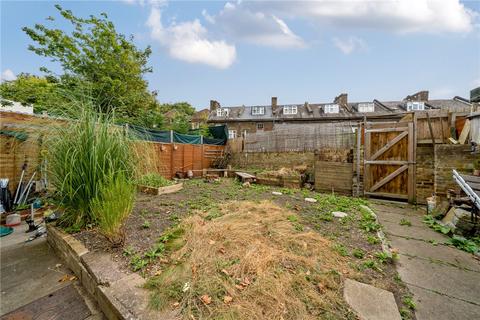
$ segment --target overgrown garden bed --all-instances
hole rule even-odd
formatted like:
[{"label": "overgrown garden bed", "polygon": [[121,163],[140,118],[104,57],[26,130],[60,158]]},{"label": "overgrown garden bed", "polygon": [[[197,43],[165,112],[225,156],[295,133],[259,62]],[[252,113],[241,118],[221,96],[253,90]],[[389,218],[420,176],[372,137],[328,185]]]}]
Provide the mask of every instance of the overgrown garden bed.
[{"label": "overgrown garden bed", "polygon": [[[75,234],[76,238],[82,241],[90,251],[107,251],[125,271],[138,273],[144,277],[151,292],[151,307],[165,313],[173,313],[185,318],[239,319],[261,317],[291,319],[305,318],[350,319],[356,318],[342,297],[344,278],[352,278],[393,292],[400,310],[404,309],[404,318],[413,317],[413,313],[406,312],[410,295],[398,276],[392,260],[383,252],[375,231],[381,227],[359,206],[367,203],[362,199],[314,193],[310,191],[253,185],[245,187],[232,179],[222,179],[215,184],[196,180],[186,181],[180,192],[158,196],[138,193],[132,214],[126,220],[124,229],[125,239],[123,247],[112,247],[96,229],[88,229]],[[337,218],[332,214],[337,211],[348,213],[345,218]],[[304,198],[313,198],[318,202],[306,202]]]}]

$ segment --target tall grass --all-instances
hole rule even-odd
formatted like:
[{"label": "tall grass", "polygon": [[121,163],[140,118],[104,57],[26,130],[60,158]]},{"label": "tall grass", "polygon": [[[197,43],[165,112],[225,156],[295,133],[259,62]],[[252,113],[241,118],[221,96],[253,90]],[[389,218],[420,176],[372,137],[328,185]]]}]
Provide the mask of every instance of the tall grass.
[{"label": "tall grass", "polygon": [[128,217],[132,209],[134,198],[135,186],[132,182],[125,178],[124,174],[120,174],[115,178],[109,177],[99,189],[99,195],[91,201],[91,207],[92,213],[101,231],[104,235],[112,244],[117,245],[122,244],[124,239],[123,224]]},{"label": "tall grass", "polygon": [[[107,197],[110,202],[115,195],[106,190],[109,186],[122,192],[131,191],[128,188],[124,190],[115,185],[121,181],[127,183],[133,180],[135,173],[136,153],[131,141],[121,127],[114,126],[112,117],[96,113],[89,106],[79,105],[77,118],[54,129],[50,136],[47,146],[47,156],[50,180],[56,190],[56,194],[66,210],[60,221],[60,226],[82,228],[88,225],[104,220],[98,218],[100,211],[92,208],[94,202],[98,208],[98,203],[103,197]],[[118,200],[131,210],[131,204],[125,203],[118,194]],[[131,202],[133,202],[133,197],[127,197]]]}]

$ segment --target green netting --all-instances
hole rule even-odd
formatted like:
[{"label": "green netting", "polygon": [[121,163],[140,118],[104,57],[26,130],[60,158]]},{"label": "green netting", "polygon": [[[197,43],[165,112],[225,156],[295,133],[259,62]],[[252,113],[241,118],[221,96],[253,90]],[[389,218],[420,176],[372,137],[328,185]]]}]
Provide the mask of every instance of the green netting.
[{"label": "green netting", "polygon": [[[164,130],[156,130],[148,129],[133,125],[129,125],[130,131],[137,139],[151,141],[166,143],[173,143],[198,144],[202,144],[202,138],[200,135],[196,135],[182,134],[175,132],[168,131]],[[210,132],[214,138],[203,138],[203,144],[221,145],[225,145],[227,136],[226,126],[218,126],[214,127],[209,127]]]},{"label": "green netting", "polygon": [[28,137],[28,134],[24,132],[13,131],[7,130],[0,130],[0,134],[7,136],[16,138],[17,139],[22,141],[26,141]]}]

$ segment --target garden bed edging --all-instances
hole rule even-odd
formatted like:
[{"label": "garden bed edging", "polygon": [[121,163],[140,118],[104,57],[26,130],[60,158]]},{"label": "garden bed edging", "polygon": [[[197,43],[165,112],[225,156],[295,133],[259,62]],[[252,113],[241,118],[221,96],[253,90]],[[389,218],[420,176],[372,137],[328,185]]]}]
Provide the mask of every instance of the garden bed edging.
[{"label": "garden bed edging", "polygon": [[159,195],[172,193],[177,192],[183,189],[183,183],[176,183],[176,184],[168,186],[162,187],[155,187],[140,185],[138,185],[138,190],[144,193],[155,195]]},{"label": "garden bed edging", "polygon": [[81,242],[70,235],[62,231],[53,224],[47,224],[47,241],[56,253],[74,273],[90,296],[97,302],[100,309],[108,320],[159,319],[161,319],[160,313],[156,313],[148,308],[149,295],[146,289],[142,288],[145,281],[141,276],[135,273],[128,274],[119,269],[118,265],[113,261],[108,253],[96,252],[90,252]]}]

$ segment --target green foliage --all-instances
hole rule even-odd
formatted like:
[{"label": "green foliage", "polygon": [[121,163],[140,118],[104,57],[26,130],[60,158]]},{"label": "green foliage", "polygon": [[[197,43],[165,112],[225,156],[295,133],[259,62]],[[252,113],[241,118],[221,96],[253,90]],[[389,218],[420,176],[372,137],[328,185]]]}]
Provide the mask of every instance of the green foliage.
[{"label": "green foliage", "polygon": [[[121,129],[112,125],[112,119],[92,112],[88,106],[82,106],[78,121],[73,121],[65,125],[60,125],[51,130],[47,143],[46,156],[49,166],[49,175],[51,184],[55,188],[57,197],[61,204],[66,210],[59,222],[62,227],[76,226],[80,228],[96,222],[102,223],[99,210],[100,203],[105,196],[110,202],[105,209],[112,209],[116,206],[115,201],[116,196],[110,193],[108,187],[115,188],[126,196],[126,205],[132,200],[133,188],[129,184],[135,172],[135,154],[130,141],[123,133]],[[96,202],[97,215],[92,214],[92,202],[95,198]],[[125,184],[125,188],[119,185],[120,181]]]},{"label": "green foliage", "polygon": [[402,299],[403,304],[409,308],[410,310],[414,310],[416,309],[416,305],[414,301],[413,302],[413,297],[409,295],[405,296],[404,295],[403,301]]},{"label": "green foliage", "polygon": [[444,225],[439,222],[431,215],[425,215],[423,219],[423,222],[429,226],[431,228],[438,232],[440,232],[444,234],[448,234],[452,231],[450,227]]},{"label": "green foliage", "polygon": [[450,239],[449,239],[448,243],[464,251],[474,254],[480,251],[478,244],[473,240],[465,239],[467,238],[460,236],[456,235],[452,235],[454,236]]},{"label": "green foliage", "polygon": [[124,255],[122,256],[128,257],[126,256],[130,256],[134,254],[134,250],[130,245],[129,247],[124,249],[122,254]]},{"label": "green foliage", "polygon": [[124,222],[130,214],[133,206],[135,192],[135,188],[133,184],[125,178],[124,174],[120,173],[115,176],[110,175],[104,183],[100,186],[98,195],[92,200],[90,205],[93,216],[102,234],[114,244],[121,244],[124,239],[124,234],[122,229]]},{"label": "green foliage", "polygon": [[148,261],[140,256],[139,255],[135,255],[131,257],[130,264],[132,268],[132,270],[136,272],[137,271],[141,270],[147,266],[148,265]]},{"label": "green foliage", "polygon": [[361,249],[355,249],[352,251],[352,255],[357,258],[360,259],[362,259],[364,257],[365,253],[365,251]]},{"label": "green foliage", "polygon": [[349,256],[349,254],[345,246],[339,243],[333,245],[333,249],[342,256]]},{"label": "green foliage", "polygon": [[[51,77],[40,77],[22,73],[13,81],[6,81],[0,84],[0,95],[3,99],[7,99],[12,101],[19,102],[24,105],[33,105],[35,113],[40,113],[45,110],[50,110],[56,108],[65,98],[60,93],[61,86],[55,78]],[[8,103],[2,101],[2,105]]]},{"label": "green foliage", "polygon": [[386,253],[382,251],[376,253],[375,256],[379,261],[380,263],[384,264],[388,262],[392,261],[391,255],[390,257],[387,253]]},{"label": "green foliage", "polygon": [[376,261],[371,259],[364,261],[362,265],[363,268],[367,268],[375,270],[380,272],[382,271],[379,267]]},{"label": "green foliage", "polygon": [[[148,92],[147,83],[143,78],[144,74],[151,72],[151,68],[147,66],[147,61],[151,53],[151,49],[139,50],[133,43],[133,37],[128,39],[123,35],[118,33],[104,12],[99,18],[92,15],[87,18],[76,17],[70,10],[65,10],[60,5],[55,6],[62,18],[71,25],[72,29],[70,33],[40,24],[36,24],[33,28],[26,27],[22,29],[33,41],[36,45],[30,45],[28,49],[39,55],[60,63],[65,73],[62,79],[69,78],[75,87],[87,83],[92,91],[92,96],[97,97],[97,111],[104,113],[109,113],[115,110],[117,117],[126,119],[139,114],[140,110],[148,110],[156,105],[154,95]],[[40,69],[50,74],[53,74],[45,68]]]},{"label": "green foliage", "polygon": [[150,228],[150,224],[151,225],[149,221],[147,220],[146,219],[142,225],[142,228],[145,229],[146,229]]},{"label": "green foliage", "polygon": [[156,173],[151,173],[144,175],[138,179],[137,184],[152,187],[156,187],[154,188],[168,186],[174,184],[174,182],[165,178],[162,176]]},{"label": "green foliage", "polygon": [[412,226],[411,220],[410,222],[408,219],[402,218],[399,223],[400,225],[405,226]]},{"label": "green foliage", "polygon": [[367,240],[370,244],[374,244],[372,245],[380,243],[380,239],[379,239],[375,236],[369,235],[367,236]]}]

